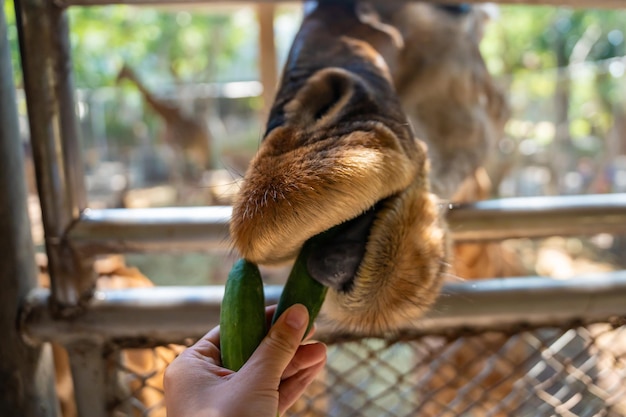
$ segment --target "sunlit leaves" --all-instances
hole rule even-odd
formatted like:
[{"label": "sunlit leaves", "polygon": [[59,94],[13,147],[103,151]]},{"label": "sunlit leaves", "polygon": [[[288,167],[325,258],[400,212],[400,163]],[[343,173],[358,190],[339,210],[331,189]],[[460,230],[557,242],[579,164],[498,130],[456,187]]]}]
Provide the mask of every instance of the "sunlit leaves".
[{"label": "sunlit leaves", "polygon": [[[555,42],[562,42],[566,56],[570,57],[574,49],[581,40],[590,41],[588,51],[583,58],[587,61],[594,61],[616,56],[626,55],[626,10],[575,10],[544,6],[534,7],[518,5],[516,6],[501,6],[498,18],[491,22],[487,29],[481,48],[486,57],[490,69],[497,74],[504,74],[527,70],[535,70],[554,67],[557,63],[554,54]],[[594,31],[598,32],[596,37]],[[589,35],[587,40],[585,34]]]},{"label": "sunlit leaves", "polygon": [[[196,9],[188,11],[126,6],[106,6],[108,7],[70,8],[71,35],[77,86],[93,87],[113,84],[120,68],[125,63],[136,69],[149,84],[171,84],[176,81],[191,82],[211,81],[222,74],[229,74],[229,64],[237,61],[237,54],[249,44],[255,45],[254,36],[241,36],[240,32],[250,31],[234,24],[232,14],[228,12],[213,12],[207,7],[206,11]],[[248,78],[254,75],[255,65],[246,68]]]},{"label": "sunlit leaves", "polygon": [[5,17],[7,25],[7,38],[8,38],[15,78],[16,85],[20,86],[22,82],[21,72],[19,70],[20,64],[17,29],[15,23],[15,14],[13,4],[13,2],[9,0],[5,0],[3,5]]}]

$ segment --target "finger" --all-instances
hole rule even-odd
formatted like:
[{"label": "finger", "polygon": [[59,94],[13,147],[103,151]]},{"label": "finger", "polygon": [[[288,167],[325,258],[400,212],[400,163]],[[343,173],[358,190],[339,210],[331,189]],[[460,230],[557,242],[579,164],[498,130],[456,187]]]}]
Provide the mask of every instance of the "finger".
[{"label": "finger", "polygon": [[304,338],[303,342],[309,341],[315,333],[317,329],[317,326],[314,322],[309,331]]},{"label": "finger", "polygon": [[266,320],[266,325],[268,329],[272,327],[273,323],[272,323],[275,313],[277,306],[275,303],[274,305],[266,306],[265,310]]},{"label": "finger", "polygon": [[220,325],[216,326],[212,329],[206,334],[197,342],[195,343],[198,344],[202,342],[202,341],[206,341],[215,345],[216,346],[220,346]]},{"label": "finger", "polygon": [[195,375],[202,375],[203,384],[209,384],[233,373],[233,372],[221,366],[219,349],[211,343],[205,340],[202,340],[185,350],[172,361],[165,369],[164,384],[170,387],[182,384],[184,385]]},{"label": "finger", "polygon": [[223,371],[218,368],[222,368],[221,361],[221,352],[219,346],[220,339],[219,335],[220,327],[217,326],[212,329],[194,344],[183,351],[175,360],[184,361],[200,361],[206,365],[208,365],[207,370],[216,375],[221,376],[230,374],[233,371],[225,370]]},{"label": "finger", "polygon": [[[277,308],[276,304],[268,306],[265,308],[266,320],[267,328],[271,328],[274,315]],[[314,322],[309,331],[304,338],[303,341],[306,341],[310,339],[314,334],[317,329],[317,327],[315,323]]]},{"label": "finger", "polygon": [[306,330],[308,322],[308,310],[302,304],[297,304],[287,309],[276,322],[243,368],[252,368],[255,372],[246,372],[250,386],[258,385],[270,389],[277,389],[284,371],[296,353]]},{"label": "finger", "polygon": [[300,346],[293,358],[285,370],[282,376],[282,380],[287,379],[304,369],[308,368],[321,362],[326,360],[326,346],[319,342]]},{"label": "finger", "polygon": [[195,352],[202,355],[212,358],[217,359],[219,364],[220,352],[219,348],[220,344],[220,327],[216,326],[201,338],[193,345],[188,348],[185,352],[188,354],[191,352]]},{"label": "finger", "polygon": [[298,400],[324,367],[326,362],[325,359],[323,361],[313,366],[300,371],[288,379],[282,382],[279,388],[279,401],[278,410],[280,416]]},{"label": "finger", "polygon": [[272,318],[275,313],[277,306],[275,303],[274,305],[266,306],[265,309],[266,319],[270,320],[269,321],[268,324],[270,323]]},{"label": "finger", "polygon": [[222,367],[221,362],[220,350],[213,344],[205,340],[201,340],[194,345],[186,349],[171,362],[168,368],[172,368],[171,373],[178,373],[179,369],[182,370],[192,368],[203,369],[206,374],[218,377],[222,377],[231,374],[235,372]]}]

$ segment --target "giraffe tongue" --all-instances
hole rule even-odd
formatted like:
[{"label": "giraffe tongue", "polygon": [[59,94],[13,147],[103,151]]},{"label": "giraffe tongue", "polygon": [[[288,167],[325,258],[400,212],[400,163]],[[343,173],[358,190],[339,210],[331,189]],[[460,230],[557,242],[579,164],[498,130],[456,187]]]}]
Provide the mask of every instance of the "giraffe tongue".
[{"label": "giraffe tongue", "polygon": [[352,285],[359,266],[365,254],[366,246],[370,230],[376,215],[376,205],[363,214],[338,226],[338,233],[328,243],[313,250],[307,261],[307,268],[312,277],[319,282],[338,291],[349,291]]}]

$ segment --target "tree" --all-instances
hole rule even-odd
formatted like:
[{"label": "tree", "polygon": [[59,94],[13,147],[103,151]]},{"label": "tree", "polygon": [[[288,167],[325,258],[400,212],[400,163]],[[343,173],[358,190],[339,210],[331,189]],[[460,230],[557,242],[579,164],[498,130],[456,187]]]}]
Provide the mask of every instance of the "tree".
[{"label": "tree", "polygon": [[[589,10],[546,7],[511,6],[501,8],[501,16],[488,31],[482,48],[492,71],[503,76],[514,100],[514,113],[519,120],[530,121],[530,124],[547,123],[552,125],[552,133],[547,137],[533,130],[528,123],[509,123],[508,134],[519,142],[533,140],[537,149],[546,149],[550,156],[543,159],[542,163],[551,170],[551,193],[559,192],[562,188],[559,183],[569,171],[574,170],[581,156],[601,152],[599,145],[590,148],[595,136],[606,137],[615,120],[619,125],[620,116],[612,113],[614,108],[619,109],[624,99],[616,96],[616,91],[623,91],[617,86],[624,85],[624,77],[604,76],[606,60],[626,55],[625,31],[626,11],[606,10]],[[602,78],[604,86],[599,85]]]}]

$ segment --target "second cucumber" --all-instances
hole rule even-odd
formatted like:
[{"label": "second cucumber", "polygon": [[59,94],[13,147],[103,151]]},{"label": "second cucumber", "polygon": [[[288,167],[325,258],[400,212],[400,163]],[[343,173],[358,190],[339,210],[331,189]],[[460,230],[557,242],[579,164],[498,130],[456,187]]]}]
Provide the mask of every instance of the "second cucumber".
[{"label": "second cucumber", "polygon": [[328,288],[324,285],[312,278],[307,268],[307,260],[312,250],[313,250],[327,239],[327,233],[323,233],[307,240],[294,263],[279,300],[272,322],[272,325],[287,308],[295,304],[302,304],[308,309],[309,315],[309,323],[305,335],[309,332],[324,302]]}]

